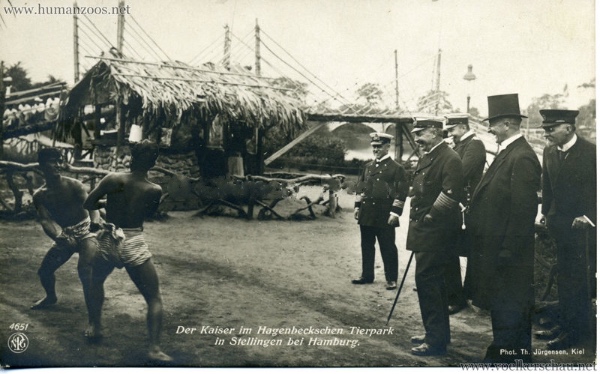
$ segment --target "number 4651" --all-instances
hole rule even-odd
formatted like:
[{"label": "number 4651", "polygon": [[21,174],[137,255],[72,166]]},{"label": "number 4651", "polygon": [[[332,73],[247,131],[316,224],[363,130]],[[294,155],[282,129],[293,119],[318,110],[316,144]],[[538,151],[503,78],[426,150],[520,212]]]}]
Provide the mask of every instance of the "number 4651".
[{"label": "number 4651", "polygon": [[27,330],[28,326],[28,323],[13,323],[8,327],[12,330],[19,331],[23,331]]}]

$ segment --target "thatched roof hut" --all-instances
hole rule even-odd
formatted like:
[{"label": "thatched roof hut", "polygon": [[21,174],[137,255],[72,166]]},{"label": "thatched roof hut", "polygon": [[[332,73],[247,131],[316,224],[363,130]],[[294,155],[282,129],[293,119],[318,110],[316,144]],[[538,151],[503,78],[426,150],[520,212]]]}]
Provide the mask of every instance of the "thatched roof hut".
[{"label": "thatched roof hut", "polygon": [[[251,75],[249,71],[240,67],[227,70],[210,64],[195,67],[179,62],[150,62],[136,61],[111,51],[110,56],[100,56],[98,61],[72,89],[66,99],[58,135],[68,134],[73,127],[84,122],[85,118],[93,118],[96,145],[100,142],[102,132],[109,133],[112,128],[117,134],[116,145],[123,145],[132,125],[139,125],[142,129],[142,137],[153,139],[171,150],[187,150],[213,146],[219,141],[227,153],[232,138],[237,137],[236,143],[241,144],[254,137],[258,144],[265,131],[275,127],[284,134],[293,136],[305,127],[305,117],[299,102],[284,90],[270,85],[269,80]],[[101,114],[108,108],[113,108],[114,116]],[[214,139],[219,136],[223,139]]]}]

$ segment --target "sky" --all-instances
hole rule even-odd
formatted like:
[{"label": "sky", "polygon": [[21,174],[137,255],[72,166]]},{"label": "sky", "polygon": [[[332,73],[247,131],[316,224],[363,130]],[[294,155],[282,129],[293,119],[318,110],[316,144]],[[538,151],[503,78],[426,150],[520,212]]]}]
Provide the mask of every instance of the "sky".
[{"label": "sky", "polygon": [[[232,61],[254,66],[254,28],[257,22],[261,29],[261,38],[273,53],[261,46],[263,75],[274,77],[285,75],[311,84],[313,103],[333,97],[338,93],[350,102],[356,98],[356,90],[365,83],[378,83],[383,89],[386,102],[392,105],[395,100],[395,66],[394,51],[397,51],[400,107],[414,110],[417,99],[436,86],[435,64],[437,53],[441,49],[440,89],[448,93],[452,106],[466,110],[466,96],[471,95],[471,107],[477,107],[482,115],[487,114],[487,96],[518,92],[522,110],[541,95],[562,93],[566,85],[569,95],[564,107],[577,108],[595,97],[595,90],[577,87],[595,78],[595,0],[435,0],[171,0],[126,0],[129,14],[125,16],[125,52],[137,59],[154,62],[165,55],[174,60],[199,63],[222,58],[226,24],[232,31]],[[9,66],[20,61],[34,81],[44,81],[50,74],[73,85],[73,16],[64,14],[8,15],[6,7],[10,6],[7,0],[0,0],[0,12],[4,21],[0,29],[0,58]],[[96,28],[115,46],[117,37],[117,15],[90,14],[80,21],[82,55],[98,55],[109,43],[97,35]],[[29,6],[34,10],[73,6],[73,1],[49,0],[34,2],[11,0],[13,7]],[[78,7],[110,8],[118,4],[117,0],[79,0]],[[470,82],[462,79],[471,64],[477,79]],[[81,57],[82,67],[90,67],[97,60]],[[164,53],[144,36],[144,31],[152,38]]]}]

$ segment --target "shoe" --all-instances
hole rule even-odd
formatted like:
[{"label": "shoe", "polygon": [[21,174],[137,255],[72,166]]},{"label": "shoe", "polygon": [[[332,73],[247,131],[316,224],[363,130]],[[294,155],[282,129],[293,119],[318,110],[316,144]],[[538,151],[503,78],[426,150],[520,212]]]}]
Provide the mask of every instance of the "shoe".
[{"label": "shoe", "polygon": [[422,343],[421,345],[412,348],[411,351],[412,354],[418,356],[429,356],[444,355],[447,353],[446,346],[432,346],[426,343]]},{"label": "shoe", "polygon": [[563,332],[556,337],[556,338],[552,340],[547,343],[547,348],[550,350],[558,350],[565,349],[570,347],[575,343],[573,339],[569,333]]},{"label": "shoe", "polygon": [[412,336],[410,340],[412,344],[421,344],[425,343],[425,335],[418,335],[416,336]]},{"label": "shoe", "polygon": [[357,279],[354,279],[350,282],[353,284],[361,285],[364,284],[369,284],[373,283],[373,279],[367,279],[363,277],[361,277]]},{"label": "shoe", "polygon": [[393,290],[397,288],[397,286],[396,282],[392,281],[388,281],[386,285],[386,289],[389,290]]},{"label": "shoe", "polygon": [[[422,335],[412,336],[410,340],[412,344],[421,344],[425,343],[425,338],[426,338],[425,334]],[[448,344],[450,344],[450,338],[448,338],[446,342]]]},{"label": "shoe", "polygon": [[464,309],[466,306],[466,304],[461,304],[463,305],[450,305],[448,308],[449,315],[452,315],[457,313]]},{"label": "shoe", "polygon": [[556,338],[560,335],[561,331],[560,326],[556,326],[549,330],[542,330],[536,331],[535,330],[534,335],[537,339],[544,340],[552,340]]}]

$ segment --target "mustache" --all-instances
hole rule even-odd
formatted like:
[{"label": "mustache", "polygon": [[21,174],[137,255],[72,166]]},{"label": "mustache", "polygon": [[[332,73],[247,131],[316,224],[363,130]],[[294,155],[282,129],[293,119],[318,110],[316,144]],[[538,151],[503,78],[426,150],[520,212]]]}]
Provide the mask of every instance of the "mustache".
[{"label": "mustache", "polygon": [[416,140],[415,142],[420,145],[425,145],[425,142],[421,140]]}]

